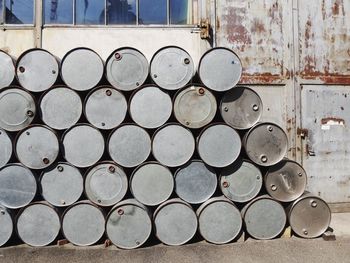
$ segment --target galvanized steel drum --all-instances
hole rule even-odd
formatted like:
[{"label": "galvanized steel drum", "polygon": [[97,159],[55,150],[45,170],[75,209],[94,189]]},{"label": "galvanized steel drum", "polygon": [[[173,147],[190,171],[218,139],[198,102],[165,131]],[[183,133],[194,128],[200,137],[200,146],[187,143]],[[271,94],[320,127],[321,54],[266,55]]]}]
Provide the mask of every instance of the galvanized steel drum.
[{"label": "galvanized steel drum", "polygon": [[217,123],[209,126],[202,131],[197,140],[197,149],[200,156],[203,161],[207,164],[214,167],[225,167],[233,163],[238,157],[240,153],[241,149],[241,140],[239,135],[233,128],[225,124]]},{"label": "galvanized steel drum", "polygon": [[34,169],[43,169],[51,165],[56,159],[59,153],[59,142],[57,137],[54,131],[47,127],[40,125],[35,125],[27,128],[21,131],[16,138],[15,149],[18,160],[23,164],[29,168]]},{"label": "galvanized steel drum", "polygon": [[191,57],[186,51],[181,48],[173,46],[169,46],[161,49],[156,52],[153,57],[151,61],[150,69],[150,73],[153,80],[157,85],[165,89],[170,90],[175,90],[184,87],[193,77],[195,72],[194,65],[193,61]]},{"label": "galvanized steel drum", "polygon": [[35,178],[33,174],[29,169],[25,167],[20,164],[9,164],[4,167],[0,169],[0,204],[8,208],[13,209],[17,209],[23,207],[27,205],[32,201],[36,194],[37,190],[37,183]]},{"label": "galvanized steel drum", "polygon": [[160,204],[168,199],[171,195],[173,191],[174,187],[174,179],[171,171],[166,167],[158,163],[154,162],[149,162],[141,165],[134,170],[130,179],[130,189],[134,197],[140,202],[145,205],[150,206],[155,206]]},{"label": "galvanized steel drum", "polygon": [[90,201],[98,205],[103,206],[110,206],[114,205],[123,199],[127,191],[128,187],[128,182],[127,177],[125,173],[122,168],[111,162],[103,162],[91,168],[87,173],[85,177],[85,192]]},{"label": "galvanized steel drum", "polygon": [[146,86],[134,92],[131,98],[129,104],[129,109],[130,115],[134,122],[141,126],[145,128],[152,129],[157,128],[163,125],[170,118],[173,108],[172,101],[168,93],[165,92],[155,86]]},{"label": "galvanized steel drum", "polygon": [[139,50],[132,48],[128,47],[124,47],[116,50],[111,54],[107,60],[106,67],[106,75],[107,79],[111,85],[120,90],[126,91],[130,91],[135,89],[141,86],[146,80],[148,75],[149,69],[148,62],[146,58]]},{"label": "galvanized steel drum", "polygon": [[58,86],[48,91],[44,94],[40,100],[40,112],[42,121],[47,125],[54,129],[60,130],[67,129],[76,124],[79,120],[81,116],[82,112],[82,103],[80,97],[76,92],[71,89],[62,86]]},{"label": "galvanized steel drum", "polygon": [[63,207],[68,206],[74,203],[79,199],[83,192],[84,188],[84,183],[82,175],[79,170],[75,167],[67,163],[61,163],[61,162],[56,165],[50,169],[43,172],[40,179],[41,189],[41,193],[44,199],[51,204],[57,207]]},{"label": "galvanized steel drum", "polygon": [[270,166],[275,164],[282,160],[286,154],[288,149],[288,139],[286,133],[280,127],[273,123],[258,123],[247,132],[243,140],[243,145],[248,156],[253,162],[259,165],[264,166]]},{"label": "galvanized steel drum", "polygon": [[36,108],[34,100],[32,96],[27,92],[19,88],[13,87],[8,89],[4,89],[0,94],[0,127],[8,131],[18,131],[28,126],[33,121],[36,112]]},{"label": "galvanized steel drum", "polygon": [[197,230],[198,224],[197,216],[190,205],[180,199],[176,198],[167,201],[160,205],[155,211],[153,217],[154,221],[155,233],[158,239],[163,243],[169,245],[181,245],[186,243],[192,239],[195,234]]},{"label": "galvanized steel drum", "polygon": [[215,116],[217,108],[216,98],[214,96],[210,91],[205,88],[201,86],[189,86],[176,94],[174,104],[174,114],[177,120],[182,124],[187,127],[192,128],[199,128],[203,127],[211,122]]},{"label": "galvanized steel drum", "polygon": [[253,238],[262,240],[267,239],[272,239],[280,235],[284,229],[287,221],[286,213],[282,205],[277,201],[266,195],[265,196],[261,196],[253,200],[244,207],[241,212],[244,220],[247,233]]},{"label": "galvanized steel drum", "polygon": [[105,231],[105,216],[103,211],[97,206],[88,201],[81,201],[67,208],[64,213],[62,217],[62,231],[66,239],[73,244],[79,246],[87,246],[92,245],[99,241],[102,237]]},{"label": "galvanized steel drum", "polygon": [[198,160],[193,160],[177,170],[175,174],[175,191],[180,198],[189,203],[193,204],[197,204],[202,203],[209,199],[213,195],[216,190],[217,184],[217,176],[215,172],[212,168],[205,165],[202,161]]},{"label": "galvanized steel drum", "polygon": [[45,50],[41,49],[29,49],[22,54],[17,60],[16,71],[17,78],[22,87],[30,91],[35,92],[41,92],[46,90],[53,86],[56,81],[59,74],[59,67],[58,63],[56,59],[52,54]]},{"label": "galvanized steel drum", "polygon": [[221,172],[220,181],[220,188],[223,194],[228,198],[233,201],[242,203],[247,202],[251,200],[257,196],[261,189],[263,181],[263,177],[259,168],[250,162],[243,160],[241,160],[233,165],[224,168]]},{"label": "galvanized steel drum", "polygon": [[191,131],[185,128],[178,124],[169,123],[163,127],[158,129],[153,136],[152,147],[152,151],[153,155],[157,161],[164,165],[171,167],[175,167],[180,166],[184,164],[189,161],[193,154],[195,149],[195,141]]},{"label": "galvanized steel drum", "polygon": [[84,112],[87,119],[92,125],[100,129],[112,129],[116,127],[123,122],[127,112],[127,102],[123,94],[115,89],[111,87],[107,86],[102,86],[104,87],[99,87],[92,91],[87,97],[84,104]]},{"label": "galvanized steel drum", "polygon": [[233,202],[228,199],[224,197],[216,197],[208,200],[199,207],[196,212],[198,218],[199,224],[199,231],[202,237],[209,242],[216,244],[224,244],[229,242],[235,239],[240,234],[242,227],[242,217],[240,212]]},{"label": "galvanized steel drum", "polygon": [[119,203],[113,207],[107,218],[106,227],[106,232],[108,237],[112,242],[115,245],[120,248],[127,249],[133,249],[142,246],[146,242],[150,235],[152,231],[152,222],[150,217],[149,212],[146,207],[134,199],[128,199]]},{"label": "galvanized steel drum", "polygon": [[289,223],[294,233],[301,237],[306,238],[314,238],[319,236],[323,234],[328,228],[330,224],[331,218],[331,211],[329,207],[326,202],[319,197],[313,195],[308,193],[299,198],[291,204],[288,210],[288,217]]},{"label": "galvanized steel drum", "polygon": [[5,51],[0,51],[0,90],[6,87],[10,86],[14,79],[15,75],[15,67],[14,62],[11,56],[4,52]]},{"label": "galvanized steel drum", "polygon": [[134,167],[142,163],[147,159],[150,154],[151,150],[151,139],[148,133],[142,128],[136,125],[132,124],[127,124],[119,127],[111,133],[108,142],[108,150],[111,157],[115,162],[122,166],[127,167]]},{"label": "galvanized steel drum", "polygon": [[287,159],[285,159],[280,162],[274,166],[270,167],[264,178],[265,187],[269,195],[275,199],[282,202],[290,202],[295,200],[301,196],[304,192],[306,187],[307,181],[307,176],[305,171],[302,166],[295,162]]},{"label": "galvanized steel drum", "polygon": [[64,134],[62,138],[63,150],[63,156],[67,161],[75,166],[82,168],[91,166],[98,162],[102,156],[104,152],[105,148],[105,143],[104,138],[99,130],[87,124],[79,124],[67,130]]},{"label": "galvanized steel drum", "polygon": [[228,91],[224,95],[221,100],[220,109],[221,115],[224,121],[228,124],[234,128],[239,130],[248,129],[255,125],[260,119],[263,111],[263,105],[261,99],[257,93],[251,89],[246,87],[237,87],[233,89]]},{"label": "galvanized steel drum", "polygon": [[4,166],[10,161],[12,154],[13,149],[12,142],[9,136],[4,130],[0,129],[0,168]]},{"label": "galvanized steel drum", "polygon": [[198,73],[203,84],[207,87],[212,90],[221,92],[226,91],[234,87],[239,81],[241,77],[242,71],[242,66],[241,62],[239,58],[232,50],[221,47],[211,49],[204,54],[201,59],[199,63]]},{"label": "galvanized steel drum", "polygon": [[39,247],[46,246],[52,243],[57,237],[60,231],[61,226],[60,219],[57,213],[53,207],[43,202],[36,202],[38,203],[33,203],[22,209],[17,216],[17,224],[16,222],[17,233],[20,239],[25,243],[31,246],[35,247]]},{"label": "galvanized steel drum", "polygon": [[90,49],[81,47],[70,50],[63,58],[61,64],[61,76],[66,85],[75,90],[81,91],[85,91],[90,89],[96,86],[100,81],[103,76],[104,70],[104,64],[102,60],[98,54]]},{"label": "galvanized steel drum", "polygon": [[13,220],[11,215],[8,209],[7,209],[0,204],[0,247],[6,244],[12,236],[14,227]]}]

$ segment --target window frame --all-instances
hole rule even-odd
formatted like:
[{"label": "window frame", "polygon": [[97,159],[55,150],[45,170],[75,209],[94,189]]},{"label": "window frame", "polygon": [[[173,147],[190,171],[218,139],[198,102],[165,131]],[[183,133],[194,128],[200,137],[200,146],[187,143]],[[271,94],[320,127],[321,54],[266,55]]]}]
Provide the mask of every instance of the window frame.
[{"label": "window frame", "polygon": [[1,24],[0,22],[1,27],[3,30],[10,29],[30,29],[35,28],[36,22],[36,14],[37,0],[30,0],[33,1],[33,16],[32,23],[28,24],[10,24],[6,23],[6,0],[3,0],[2,5],[3,10],[1,15],[3,20]]}]

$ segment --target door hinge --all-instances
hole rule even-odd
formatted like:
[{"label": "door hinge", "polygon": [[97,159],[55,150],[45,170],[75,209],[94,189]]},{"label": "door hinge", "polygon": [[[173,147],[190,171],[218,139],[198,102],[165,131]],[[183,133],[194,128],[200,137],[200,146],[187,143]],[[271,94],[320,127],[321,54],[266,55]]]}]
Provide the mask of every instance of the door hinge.
[{"label": "door hinge", "polygon": [[210,24],[209,19],[202,19],[200,22],[200,35],[201,39],[209,39],[210,37]]}]

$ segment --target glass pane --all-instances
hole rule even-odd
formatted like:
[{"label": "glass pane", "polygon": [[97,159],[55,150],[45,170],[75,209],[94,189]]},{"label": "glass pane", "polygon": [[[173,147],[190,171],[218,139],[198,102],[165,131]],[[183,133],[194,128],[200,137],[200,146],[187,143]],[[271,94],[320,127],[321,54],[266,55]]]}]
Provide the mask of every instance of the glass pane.
[{"label": "glass pane", "polygon": [[192,24],[192,1],[190,0],[170,0],[170,24]]},{"label": "glass pane", "polygon": [[105,24],[105,14],[104,10],[105,6],[105,1],[101,0],[76,0],[76,24],[94,24],[96,25],[101,24]]},{"label": "glass pane", "polygon": [[0,0],[0,24],[3,24],[3,0]]},{"label": "glass pane", "polygon": [[167,24],[167,1],[165,0],[139,0],[139,24]]},{"label": "glass pane", "polygon": [[45,16],[44,21],[45,19],[45,24],[73,24],[73,0],[45,0],[44,4]]},{"label": "glass pane", "polygon": [[136,24],[136,0],[107,0],[107,24]]},{"label": "glass pane", "polygon": [[6,0],[6,23],[9,24],[33,24],[33,20],[34,6],[33,0]]}]

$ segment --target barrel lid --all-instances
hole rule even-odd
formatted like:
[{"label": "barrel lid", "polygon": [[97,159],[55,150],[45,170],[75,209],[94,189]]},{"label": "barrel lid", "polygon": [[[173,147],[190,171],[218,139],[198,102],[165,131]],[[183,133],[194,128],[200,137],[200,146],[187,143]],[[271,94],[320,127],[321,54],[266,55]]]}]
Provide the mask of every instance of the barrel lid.
[{"label": "barrel lid", "polygon": [[19,88],[15,87],[11,87],[0,92],[0,127],[8,131],[18,131],[28,126],[33,121],[36,112],[36,108],[34,100],[32,96],[27,92]]},{"label": "barrel lid", "polygon": [[126,193],[128,188],[128,184],[127,177],[123,169],[112,162],[103,162],[91,168],[87,172],[85,178],[85,192],[88,198],[94,203],[101,206],[110,206],[114,205],[123,199]]},{"label": "barrel lid", "polygon": [[185,128],[178,124],[174,123],[168,123],[168,124],[160,128],[155,132],[153,136],[152,147],[152,151],[153,155],[157,161],[164,165],[171,167],[175,167],[180,166],[184,164],[189,161],[193,154],[195,149],[195,141],[191,131]]},{"label": "barrel lid", "polygon": [[163,91],[157,87],[152,85],[150,86],[145,86],[135,91],[132,95],[130,99],[129,106],[129,111],[130,115],[134,122],[141,126],[145,128],[152,129],[157,128],[163,125],[170,118],[173,108],[172,101],[168,93]]},{"label": "barrel lid", "polygon": [[14,227],[13,226],[13,221],[11,216],[9,212],[6,208],[1,205],[0,206],[0,247],[6,244],[12,236]]},{"label": "barrel lid", "polygon": [[13,148],[11,139],[10,138],[8,134],[4,130],[0,129],[0,168],[6,165],[9,161],[12,155]]},{"label": "barrel lid", "polygon": [[71,127],[76,124],[79,120],[81,116],[82,112],[82,103],[79,95],[73,90],[63,86],[57,86],[44,93],[40,100],[40,110],[41,118],[45,124],[49,126],[54,129],[61,130],[67,129]]},{"label": "barrel lid", "polygon": [[248,129],[255,125],[260,119],[263,111],[263,105],[261,99],[257,93],[251,89],[246,87],[237,87],[233,89],[228,91],[227,91],[221,99],[220,108],[221,115],[224,121],[231,126],[236,129],[242,130],[243,129]]},{"label": "barrel lid", "polygon": [[85,91],[90,89],[94,87],[99,83],[103,76],[104,70],[104,64],[101,58],[96,52],[91,49],[83,47],[79,47],[71,50],[63,57],[61,64],[61,76],[66,85],[75,90],[81,91]]},{"label": "barrel lid", "polygon": [[32,125],[21,131],[17,136],[15,146],[16,155],[19,161],[23,164],[29,168],[34,169],[43,169],[53,164],[57,158],[59,153],[59,142],[56,133],[51,129],[45,126],[41,125]]},{"label": "barrel lid", "polygon": [[59,72],[59,67],[58,63],[56,59],[52,54],[45,50],[36,48],[34,49],[30,49],[21,54],[17,61],[16,69],[16,73],[18,80],[22,87],[29,91],[36,92],[41,92],[46,90],[53,86],[57,79]]},{"label": "barrel lid", "polygon": [[0,90],[3,88],[10,86],[14,79],[15,75],[15,68],[14,63],[12,57],[3,51],[0,50]]},{"label": "barrel lid", "polygon": [[242,66],[241,62],[239,58],[232,50],[226,48],[220,47],[209,49],[204,55],[203,55],[199,63],[198,73],[201,80],[204,85],[210,89],[216,91],[222,92],[234,88],[239,81],[241,77],[242,71]]},{"label": "barrel lid", "polygon": [[195,72],[194,68],[194,64],[192,59],[188,52],[183,49],[179,47],[173,46],[169,46],[161,49],[156,52],[153,57],[151,61],[150,69],[150,73],[153,80],[157,85],[165,89],[170,90],[175,90],[184,87],[192,78]]},{"label": "barrel lid", "polygon": [[192,85],[182,90],[175,96],[174,107],[174,113],[177,120],[182,124],[187,127],[192,128],[200,128],[208,124],[212,121],[215,116],[217,108],[216,100],[214,96],[210,91],[203,87],[198,85]]},{"label": "barrel lid", "polygon": [[112,52],[107,61],[106,68],[106,76],[111,85],[118,89],[126,91],[130,91],[135,89],[141,86],[146,80],[148,75],[149,69],[149,65],[147,60],[145,56],[138,50],[133,48],[128,47],[124,47],[116,50]]}]

